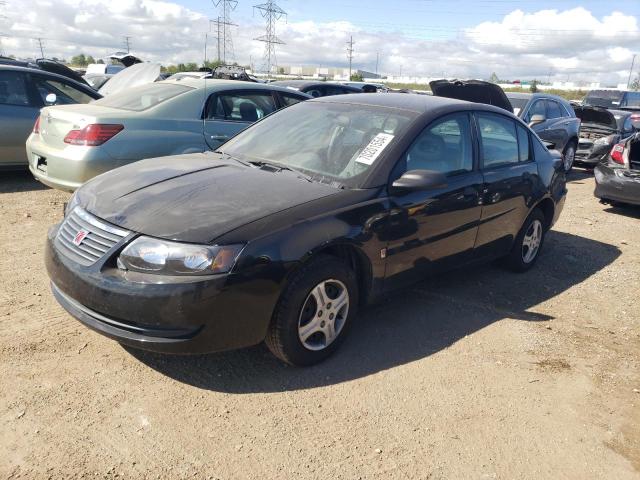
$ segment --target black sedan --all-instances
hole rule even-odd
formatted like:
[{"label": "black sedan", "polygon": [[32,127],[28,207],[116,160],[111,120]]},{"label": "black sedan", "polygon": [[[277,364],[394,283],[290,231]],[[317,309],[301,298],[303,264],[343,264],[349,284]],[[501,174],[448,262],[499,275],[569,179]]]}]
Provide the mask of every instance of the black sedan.
[{"label": "black sedan", "polygon": [[272,82],[270,84],[293,89],[308,94],[315,98],[329,96],[349,94],[363,93],[362,89],[357,87],[320,81],[296,80],[285,80]]},{"label": "black sedan", "polygon": [[526,271],[536,263],[547,232],[559,216],[566,198],[565,179],[560,153],[548,151],[526,124],[507,111],[487,105],[429,96],[360,94],[312,100],[294,105],[257,122],[214,152],[146,160],[102,174],[78,189],[68,205],[64,221],[50,230],[46,251],[46,263],[55,297],[70,313],[91,328],[126,345],[163,352],[202,353],[249,346],[265,341],[274,354],[290,364],[310,365],[332,354],[343,340],[360,306],[374,301],[383,294],[445,268],[502,257],[516,271]]}]

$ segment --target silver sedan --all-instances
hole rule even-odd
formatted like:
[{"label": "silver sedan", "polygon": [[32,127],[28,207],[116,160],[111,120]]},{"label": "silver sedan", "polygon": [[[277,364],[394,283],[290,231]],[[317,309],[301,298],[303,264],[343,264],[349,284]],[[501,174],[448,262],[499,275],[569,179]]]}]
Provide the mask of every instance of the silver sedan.
[{"label": "silver sedan", "polygon": [[26,144],[30,170],[36,179],[47,185],[61,190],[72,191],[95,176],[112,169],[141,159],[197,152],[214,149],[252,123],[279,109],[309,98],[306,94],[279,87],[248,82],[184,78],[149,84],[129,89],[85,105],[71,105],[44,108]]}]

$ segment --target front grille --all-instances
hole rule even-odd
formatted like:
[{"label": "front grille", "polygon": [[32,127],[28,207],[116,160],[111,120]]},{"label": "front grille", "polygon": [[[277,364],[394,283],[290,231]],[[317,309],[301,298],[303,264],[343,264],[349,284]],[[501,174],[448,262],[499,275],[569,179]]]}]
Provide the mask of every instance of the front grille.
[{"label": "front grille", "polygon": [[131,232],[110,225],[103,222],[79,207],[76,207],[65,219],[59,228],[55,243],[59,251],[67,257],[84,266],[90,266],[102,257]]}]

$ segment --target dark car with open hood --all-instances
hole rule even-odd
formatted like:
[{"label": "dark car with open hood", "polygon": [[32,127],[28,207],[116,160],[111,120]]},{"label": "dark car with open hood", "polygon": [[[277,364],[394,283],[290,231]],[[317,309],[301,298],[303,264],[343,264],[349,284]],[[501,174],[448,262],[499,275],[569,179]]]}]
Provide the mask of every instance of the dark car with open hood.
[{"label": "dark car with open hood", "polygon": [[[594,171],[596,185],[595,196],[599,198],[602,203],[640,205],[640,133],[636,133],[619,142],[613,147],[607,160],[597,165]],[[640,130],[640,118],[633,118],[634,127]]]},{"label": "dark car with open hood", "polygon": [[547,233],[560,214],[566,197],[565,178],[560,154],[547,150],[536,135],[515,115],[491,106],[429,96],[357,94],[304,101],[266,117],[212,152],[146,160],[100,175],[77,190],[67,207],[64,220],[49,231],[45,259],[55,297],[67,311],[89,327],[124,344],[142,349],[178,353],[201,353],[244,347],[265,341],[273,353],[290,364],[307,365],[321,361],[337,349],[352,325],[359,308],[392,290],[446,268],[502,257],[513,270],[524,272],[536,264]]}]

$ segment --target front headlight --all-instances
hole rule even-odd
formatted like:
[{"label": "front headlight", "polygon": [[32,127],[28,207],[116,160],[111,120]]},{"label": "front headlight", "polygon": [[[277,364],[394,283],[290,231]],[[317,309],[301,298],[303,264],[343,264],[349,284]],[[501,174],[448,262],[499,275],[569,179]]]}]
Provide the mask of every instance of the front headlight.
[{"label": "front headlight", "polygon": [[617,135],[611,135],[609,136],[597,138],[594,143],[594,147],[607,146],[612,144],[616,142],[617,138]]},{"label": "front headlight", "polygon": [[118,258],[117,264],[120,269],[147,273],[169,275],[206,275],[229,272],[232,268],[244,245],[207,246],[203,245],[184,244],[142,236],[136,239],[123,250]]}]

